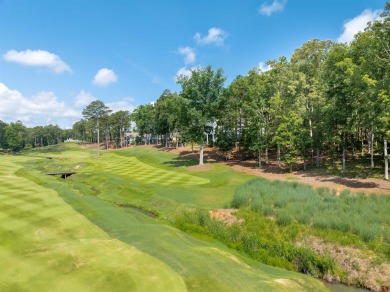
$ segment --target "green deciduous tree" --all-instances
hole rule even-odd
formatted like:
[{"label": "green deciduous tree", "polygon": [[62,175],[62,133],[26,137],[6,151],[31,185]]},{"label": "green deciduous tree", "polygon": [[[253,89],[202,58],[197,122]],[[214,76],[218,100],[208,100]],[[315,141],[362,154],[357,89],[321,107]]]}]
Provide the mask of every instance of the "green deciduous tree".
[{"label": "green deciduous tree", "polygon": [[14,123],[11,123],[5,127],[4,132],[5,130],[6,142],[6,148],[7,148],[13,151],[19,151],[24,148],[27,128],[19,121],[18,121]]},{"label": "green deciduous tree", "polygon": [[85,119],[95,122],[97,133],[98,155],[99,157],[100,155],[100,125],[102,120],[108,116],[111,111],[103,102],[99,100],[94,100],[96,101],[91,102],[83,111],[82,113]]},{"label": "green deciduous tree", "polygon": [[[313,39],[303,44],[300,48],[296,49],[291,59],[292,64],[300,74],[300,85],[298,88],[298,93],[304,101],[305,110],[303,114],[303,123],[305,127],[305,131],[301,131],[300,144],[301,151],[305,156],[307,147],[311,148],[310,150],[313,164],[314,150],[316,150],[316,165],[319,167],[320,150],[323,142],[323,109],[325,102],[323,91],[323,84],[321,76],[323,65],[328,55],[330,49],[334,43],[330,41],[321,41],[317,39]],[[304,136],[307,131],[308,137]]]},{"label": "green deciduous tree", "polygon": [[150,140],[151,136],[155,131],[155,113],[154,115],[155,108],[153,104],[148,104],[144,105],[141,105],[135,109],[131,115],[132,120],[136,123],[137,129],[141,137],[143,137],[145,145],[150,143]]},{"label": "green deciduous tree", "polygon": [[6,136],[5,129],[8,124],[0,120],[0,148],[5,149],[7,148],[7,140]]},{"label": "green deciduous tree", "polygon": [[178,78],[178,82],[182,88],[181,96],[188,101],[187,114],[187,121],[186,128],[192,139],[200,145],[199,165],[203,164],[203,148],[206,138],[208,124],[215,122],[217,115],[217,111],[225,80],[226,79],[223,75],[223,71],[221,68],[216,71],[213,70],[211,66],[205,68],[201,68],[191,71],[191,76],[185,76],[183,75]]},{"label": "green deciduous tree", "polygon": [[109,122],[111,129],[111,133],[116,141],[116,144],[118,144],[118,138],[120,147],[124,147],[125,138],[125,134],[128,129],[130,128],[131,122],[131,116],[129,112],[130,111],[125,111],[121,110],[111,114],[109,118]]}]

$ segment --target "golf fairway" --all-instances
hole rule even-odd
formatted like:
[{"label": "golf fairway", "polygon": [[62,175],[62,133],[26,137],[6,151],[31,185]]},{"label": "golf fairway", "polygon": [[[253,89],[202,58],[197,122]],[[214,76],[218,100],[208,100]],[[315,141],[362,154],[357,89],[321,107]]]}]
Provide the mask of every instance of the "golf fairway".
[{"label": "golf fairway", "polygon": [[[42,156],[0,156],[0,265],[2,269],[0,276],[0,291],[7,291],[221,291],[328,291],[321,282],[308,276],[268,266],[252,260],[218,242],[197,239],[169,225],[163,219],[151,218],[131,209],[118,206],[115,202],[120,199],[147,205],[150,200],[153,207],[160,206],[162,214],[187,203],[182,196],[189,195],[191,204],[219,204],[228,189],[232,189],[230,176],[236,177],[239,184],[240,176],[223,168],[210,174],[192,174],[185,170],[175,168],[166,164],[159,166],[160,160],[169,161],[173,157],[154,150],[142,152],[145,157],[141,159],[131,151],[115,155],[107,153],[98,159],[89,152],[74,147],[62,152],[52,153],[55,159],[49,160]],[[44,170],[77,168],[77,174],[66,179],[44,175]],[[203,200],[207,194],[216,198],[208,203]],[[95,195],[95,188],[100,188]]]}]

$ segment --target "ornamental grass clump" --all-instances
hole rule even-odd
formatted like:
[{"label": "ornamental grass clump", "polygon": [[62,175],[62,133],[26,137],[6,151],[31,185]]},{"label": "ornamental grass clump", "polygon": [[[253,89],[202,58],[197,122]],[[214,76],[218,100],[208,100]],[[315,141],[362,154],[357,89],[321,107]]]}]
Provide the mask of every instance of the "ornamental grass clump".
[{"label": "ornamental grass clump", "polygon": [[386,242],[388,237],[386,233],[390,228],[390,196],[380,196],[373,194],[367,195],[361,192],[356,194],[352,193],[348,190],[343,190],[338,196],[335,190],[323,187],[314,189],[310,186],[300,184],[296,182],[270,181],[262,179],[255,179],[239,187],[234,194],[231,206],[237,208],[241,208],[248,207],[251,211],[262,214],[267,217],[275,215],[278,224],[282,226],[288,225],[295,221],[301,224],[306,225],[323,230],[333,230],[345,233],[349,232],[358,236],[366,242],[372,241],[382,238]]}]

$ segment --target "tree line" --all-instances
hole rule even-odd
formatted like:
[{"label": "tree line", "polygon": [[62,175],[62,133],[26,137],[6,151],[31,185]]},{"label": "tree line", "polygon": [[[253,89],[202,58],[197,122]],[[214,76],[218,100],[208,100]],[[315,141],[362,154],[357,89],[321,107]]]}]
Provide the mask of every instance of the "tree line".
[{"label": "tree line", "polygon": [[199,163],[203,164],[203,145],[212,143],[227,153],[234,147],[238,148],[240,153],[256,154],[259,166],[268,162],[270,152],[275,153],[278,163],[283,162],[291,168],[301,159],[305,170],[309,161],[319,167],[321,162],[321,157],[327,157],[334,163],[341,158],[342,172],[346,171],[347,154],[353,158],[368,151],[370,158],[370,168],[375,166],[374,153],[381,153],[384,160],[385,179],[388,179],[388,168],[387,139],[390,133],[390,3],[387,3],[380,19],[368,24],[368,28],[363,32],[358,33],[350,44],[343,44],[315,39],[308,41],[295,51],[290,60],[283,56],[267,63],[271,70],[264,72],[257,68],[251,69],[246,76],[237,76],[229,86],[224,85],[226,78],[221,68],[215,70],[210,66],[193,70],[189,76],[180,76],[177,81],[181,86],[181,91],[175,94],[166,89],[154,104],[141,105],[132,114],[140,135],[146,140],[154,135],[164,135],[167,140],[174,135],[176,142],[194,142],[200,145]]},{"label": "tree line", "polygon": [[69,130],[64,130],[56,125],[38,126],[30,128],[26,127],[21,121],[6,123],[0,120],[0,149],[3,149],[3,151],[11,151],[15,152],[19,151],[24,148],[35,148],[52,145],[62,142],[66,139],[72,136]]},{"label": "tree line", "polygon": [[176,81],[181,87],[181,92],[164,91],[156,102],[138,106],[131,114],[127,111],[112,112],[102,101],[95,100],[83,110],[83,119],[73,124],[72,130],[64,130],[52,125],[27,129],[20,122],[8,124],[0,121],[0,146],[4,149],[21,149],[27,145],[34,147],[57,143],[69,137],[85,142],[103,141],[107,149],[111,143],[121,148],[126,145],[126,133],[134,121],[138,133],[137,142],[147,144],[159,141],[167,146],[173,141],[177,146],[187,143],[195,143],[200,146],[199,163],[203,164],[203,145],[216,146],[227,155],[234,147],[242,155],[255,155],[260,167],[273,156],[279,164],[283,162],[291,169],[297,162],[302,161],[304,170],[309,163],[319,167],[324,156],[334,163],[341,159],[342,171],[346,171],[348,157],[369,154],[371,168],[375,167],[374,154],[383,155],[385,179],[388,179],[388,166],[387,141],[390,130],[390,2],[387,2],[379,20],[369,23],[366,30],[357,34],[351,43],[343,44],[315,39],[308,41],[295,50],[290,60],[283,56],[267,62],[270,70],[262,71],[258,68],[251,69],[246,76],[237,76],[229,85],[225,86],[226,77],[222,68],[215,70],[210,66],[194,69],[189,76],[181,75]]},{"label": "tree line", "polygon": [[[109,146],[120,147],[125,146],[125,134],[130,129],[131,119],[131,114],[127,111],[119,111],[114,113],[100,101],[94,101],[83,110],[83,116],[86,118],[74,123],[71,129],[62,129],[57,125],[38,126],[29,128],[20,121],[12,122],[8,124],[0,120],[0,149],[6,152],[17,152],[25,148],[38,148],[57,144],[66,141],[73,141],[81,144],[88,143],[104,143],[107,149]],[[102,133],[102,137],[96,135]]]}]

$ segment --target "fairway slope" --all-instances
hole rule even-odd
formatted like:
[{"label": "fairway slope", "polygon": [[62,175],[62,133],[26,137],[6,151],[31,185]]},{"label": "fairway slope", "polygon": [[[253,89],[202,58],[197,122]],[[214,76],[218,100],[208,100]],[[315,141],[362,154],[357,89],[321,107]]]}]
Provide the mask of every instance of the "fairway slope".
[{"label": "fairway slope", "polygon": [[134,157],[127,157],[114,155],[110,155],[110,159],[105,159],[100,171],[108,172],[131,180],[135,180],[144,183],[165,186],[175,185],[176,186],[188,186],[205,184],[209,182],[207,179],[183,173],[160,168],[144,163]]},{"label": "fairway slope", "polygon": [[[149,291],[172,291],[184,289],[194,291],[327,291],[322,283],[311,277],[261,264],[215,241],[197,239],[171,226],[170,219],[178,209],[198,206],[212,208],[230,200],[236,186],[250,179],[248,175],[238,174],[224,166],[217,165],[207,173],[192,173],[185,169],[186,163],[181,167],[172,155],[150,148],[138,148],[127,151],[105,152],[98,160],[95,156],[83,155],[79,149],[74,152],[78,154],[72,157],[72,150],[63,151],[56,159],[35,158],[24,162],[25,167],[17,173],[24,177],[16,185],[29,184],[45,197],[42,202],[35,202],[37,211],[43,209],[43,205],[56,200],[48,214],[54,225],[47,230],[55,234],[54,239],[42,239],[43,244],[51,244],[41,255],[38,247],[31,257],[31,261],[39,263],[46,269],[54,267],[49,263],[49,258],[58,259],[59,266],[50,271],[45,281],[59,281],[78,270],[91,269],[84,274],[79,271],[75,287],[95,277],[103,282],[100,287],[116,286],[119,281],[130,290]],[[59,169],[66,167],[78,167],[77,174],[65,180],[55,177],[42,175],[52,167]],[[140,206],[148,210],[156,210],[160,218],[151,218],[126,206]],[[9,242],[17,243],[24,232],[20,229]],[[11,193],[16,186],[8,186],[7,199],[15,200]],[[14,252],[8,255],[8,264],[18,259]],[[29,232],[31,238],[42,227],[37,227]],[[24,197],[14,204],[25,206]],[[36,219],[23,218],[31,226]],[[24,255],[32,249],[20,248]],[[27,284],[29,277],[24,280],[15,282]],[[28,245],[37,239],[27,238]],[[32,263],[19,261],[31,268]],[[10,284],[11,275],[4,276]],[[44,236],[46,229],[37,233]],[[29,275],[28,271],[22,271],[22,275]],[[77,223],[69,221],[72,217]],[[27,192],[26,188],[20,191]],[[72,216],[67,215],[72,211]],[[38,278],[33,278],[38,283]]]},{"label": "fairway slope", "polygon": [[55,191],[43,187],[23,178],[18,177],[13,173],[20,167],[16,164],[23,162],[23,158],[11,158],[6,161],[2,161],[0,168],[0,183],[2,191],[0,197],[0,266],[4,268],[0,274],[0,291],[108,291],[112,290],[121,291],[137,290],[142,291],[186,291],[185,285],[181,278],[165,264],[133,247],[110,237],[99,228],[91,223],[66,204]]}]

